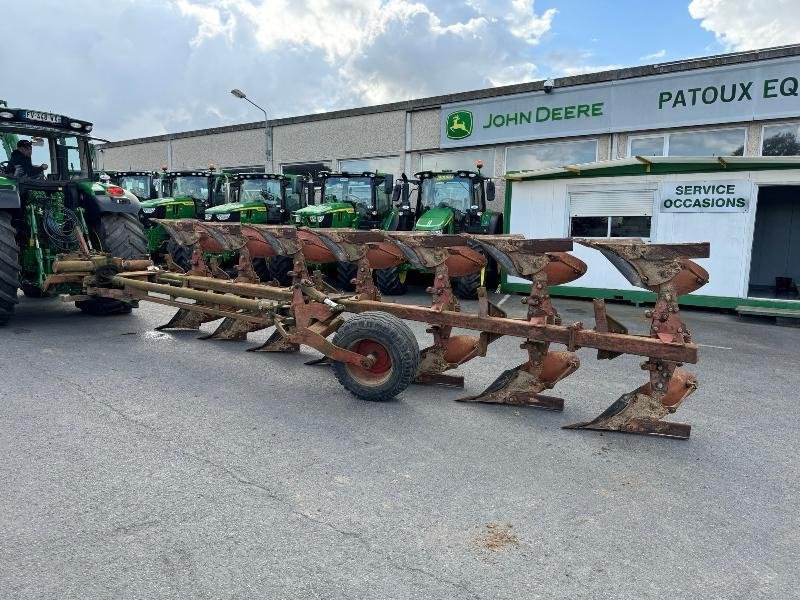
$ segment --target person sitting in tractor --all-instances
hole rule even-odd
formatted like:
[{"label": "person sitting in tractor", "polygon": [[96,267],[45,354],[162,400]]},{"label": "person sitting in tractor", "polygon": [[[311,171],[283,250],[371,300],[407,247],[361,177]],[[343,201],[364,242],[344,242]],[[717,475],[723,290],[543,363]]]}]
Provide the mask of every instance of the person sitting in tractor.
[{"label": "person sitting in tractor", "polygon": [[28,140],[21,140],[17,143],[17,147],[12,153],[6,169],[7,174],[17,177],[23,177],[36,178],[43,177],[45,171],[48,167],[47,163],[35,166],[31,162],[32,148],[32,143]]}]

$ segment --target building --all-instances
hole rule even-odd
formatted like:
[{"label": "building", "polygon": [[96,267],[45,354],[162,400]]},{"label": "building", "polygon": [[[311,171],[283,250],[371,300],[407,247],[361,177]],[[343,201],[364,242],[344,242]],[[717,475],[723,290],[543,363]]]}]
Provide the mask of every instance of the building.
[{"label": "building", "polygon": [[[729,299],[719,305],[739,304],[737,299],[781,294],[787,279],[800,280],[800,216],[793,204],[800,178],[795,159],[759,161],[758,157],[800,156],[800,44],[556,79],[547,89],[542,81],[416,100],[270,121],[273,170],[305,173],[320,170],[377,170],[394,173],[471,167],[481,158],[485,173],[499,177],[521,171],[507,193],[507,229],[541,237],[584,236],[635,236],[661,242],[713,237],[712,282],[738,277],[738,286],[714,287],[709,296]],[[264,122],[246,124],[109,143],[100,148],[99,166],[108,169],[196,168],[212,163],[224,168],[264,168]],[[744,206],[700,207],[691,226],[687,213],[663,205],[666,185],[674,201],[679,186],[730,182],[734,202],[743,197]],[[796,222],[766,256],[761,246],[775,240],[769,220],[785,225],[791,217]],[[720,252],[730,252],[729,263],[739,262],[739,270],[716,272]],[[786,264],[779,269],[763,267],[756,278],[750,274],[756,264]],[[706,157],[692,167],[684,157]],[[602,184],[603,194],[592,194],[591,189]],[[623,281],[612,289],[627,290]],[[735,157],[723,161],[708,157]]]}]

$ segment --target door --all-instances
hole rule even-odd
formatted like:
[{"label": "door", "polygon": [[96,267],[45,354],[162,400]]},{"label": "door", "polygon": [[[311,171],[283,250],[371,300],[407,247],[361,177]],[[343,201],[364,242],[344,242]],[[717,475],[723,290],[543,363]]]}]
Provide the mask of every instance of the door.
[{"label": "door", "polygon": [[797,286],[800,281],[800,186],[760,186],[759,191],[753,241],[748,296],[755,297],[797,299]]}]

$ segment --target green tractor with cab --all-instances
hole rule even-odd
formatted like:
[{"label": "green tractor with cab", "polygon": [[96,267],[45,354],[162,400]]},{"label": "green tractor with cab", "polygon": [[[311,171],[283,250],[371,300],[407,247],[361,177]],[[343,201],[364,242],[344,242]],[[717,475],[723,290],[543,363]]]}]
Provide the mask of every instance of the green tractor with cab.
[{"label": "green tractor with cab", "polygon": [[[396,230],[400,228],[400,210],[391,202],[394,188],[392,175],[374,172],[351,173],[347,172],[336,173],[324,172],[319,175],[320,197],[322,202],[297,210],[293,216],[295,225],[316,228],[342,228]],[[349,291],[353,289],[352,281],[358,272],[356,264],[348,262],[338,262],[336,266],[336,281],[339,288]]]},{"label": "green tractor with cab", "polygon": [[[293,222],[292,214],[307,206],[307,180],[304,176],[260,173],[242,173],[229,175],[227,182],[227,202],[205,210],[204,222],[234,222],[260,224],[289,224]],[[277,256],[270,259],[257,258],[253,260],[253,269],[263,281],[277,280],[281,285],[288,286],[292,279],[289,274],[293,265],[292,258],[287,256]]]},{"label": "green tractor with cab", "polygon": [[[495,185],[493,180],[481,174],[479,166],[477,171],[466,170],[437,172],[425,171],[415,174],[416,180],[409,180],[404,176],[398,181],[393,194],[393,201],[398,205],[399,230],[425,231],[449,234],[462,233],[503,234],[503,216],[501,212],[487,210],[487,203],[495,200]],[[460,298],[473,299],[477,297],[478,288],[485,285],[496,285],[499,274],[496,262],[487,256],[488,266],[479,273],[453,278],[452,285],[455,292]],[[382,293],[389,295],[402,295],[407,291],[406,276],[412,266],[405,264],[397,267],[375,271],[376,284]]]},{"label": "green tractor with cab", "polygon": [[[0,130],[7,152],[13,144],[17,149],[0,166],[0,324],[6,323],[13,315],[20,288],[27,297],[75,296],[75,305],[83,312],[95,315],[128,313],[134,304],[111,298],[82,295],[81,285],[54,271],[53,264],[62,255],[85,256],[101,252],[125,259],[143,258],[147,251],[146,239],[138,219],[139,203],[138,198],[117,185],[100,183],[92,168],[91,135],[92,123],[48,112],[0,106]],[[20,135],[28,138],[12,144]]]},{"label": "green tractor with cab", "polygon": [[159,198],[160,192],[160,188],[159,173],[151,171],[106,171],[104,174],[108,177],[110,182],[121,187],[127,191],[133,194],[141,201],[146,201]]},{"label": "green tractor with cab", "polygon": [[179,245],[171,238],[163,227],[152,221],[152,219],[204,219],[205,211],[215,206],[226,202],[225,183],[228,175],[216,172],[211,165],[208,170],[163,171],[159,180],[161,193],[159,197],[141,202],[139,217],[146,233],[148,251],[155,262],[163,262],[165,254],[170,254],[176,264],[187,269],[191,262],[191,248]]}]

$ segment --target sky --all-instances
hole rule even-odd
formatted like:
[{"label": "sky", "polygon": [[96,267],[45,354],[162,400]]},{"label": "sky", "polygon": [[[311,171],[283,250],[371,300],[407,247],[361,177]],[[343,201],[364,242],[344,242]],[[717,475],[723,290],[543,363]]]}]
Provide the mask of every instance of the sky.
[{"label": "sky", "polygon": [[605,0],[468,0],[464,2],[433,0],[35,0],[14,2],[3,2],[4,35],[4,51],[0,56],[0,97],[12,106],[46,110],[94,122],[96,136],[117,140],[260,120],[261,113],[229,92],[238,87],[275,118],[363,106],[584,73],[800,42],[800,1],[796,0]]}]

